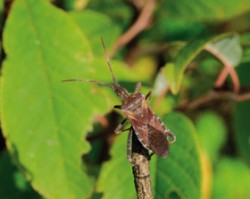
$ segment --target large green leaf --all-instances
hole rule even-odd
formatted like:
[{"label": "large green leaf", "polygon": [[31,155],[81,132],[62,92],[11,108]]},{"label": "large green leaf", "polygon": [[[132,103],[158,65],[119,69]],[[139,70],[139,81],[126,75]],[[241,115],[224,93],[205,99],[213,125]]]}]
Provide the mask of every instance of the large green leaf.
[{"label": "large green leaf", "polygon": [[[240,27],[247,26],[247,18],[245,24],[244,19],[248,17],[243,17],[243,20],[240,17],[233,26],[231,23],[233,19],[239,16],[243,16],[248,13],[250,9],[249,5],[248,0],[231,1],[229,2],[226,0],[215,0],[207,1],[201,0],[189,1],[181,0],[179,1],[171,0],[169,1],[161,1],[155,14],[156,15],[155,20],[154,27],[148,30],[154,41],[157,40],[161,42],[164,40],[180,40],[184,41],[211,34],[213,32],[214,24],[216,29],[215,32],[219,29],[225,31],[225,28],[235,30]],[[221,21],[227,21],[227,26],[221,26]]]},{"label": "large green leaf", "polygon": [[244,50],[243,52],[242,61],[241,61],[242,63],[247,62],[249,62],[250,60],[250,33],[246,33],[246,34],[241,35],[241,45],[242,45]]},{"label": "large green leaf", "polygon": [[88,4],[89,0],[62,0],[63,4],[63,7],[67,10],[80,10],[84,9],[87,4]]},{"label": "large green leaf", "polygon": [[116,23],[117,25],[123,29],[129,26],[131,22],[133,14],[133,10],[130,5],[126,2],[122,0],[115,0],[117,1],[109,0],[101,0],[103,1],[97,0],[90,0],[87,7],[89,9],[95,10],[101,13],[103,13],[112,18],[112,21]]},{"label": "large green leaf", "polygon": [[219,154],[219,152],[226,140],[226,127],[224,122],[222,118],[214,112],[204,112],[199,115],[195,123],[198,134],[199,139],[202,147],[208,155],[210,159],[214,162],[216,162]]},{"label": "large green leaf", "polygon": [[[103,79],[112,79],[106,66],[101,66],[99,62],[92,65],[93,56],[88,41],[70,17],[44,0],[19,0],[14,2],[4,32],[4,47],[7,57],[4,63],[2,73],[1,114],[3,131],[9,149],[18,160],[18,165],[29,179],[34,187],[47,198],[86,198],[91,192],[93,185],[82,165],[81,158],[82,154],[88,152],[90,147],[84,138],[88,130],[90,130],[94,115],[107,113],[113,104],[114,94],[105,92],[97,86],[83,83],[62,83],[62,80],[70,78],[82,78],[93,79],[98,73],[103,75]],[[108,97],[108,93],[113,97]]]},{"label": "large green leaf", "polygon": [[221,159],[215,169],[215,173],[214,175],[212,197],[214,199],[219,199],[224,198],[228,199],[241,198],[250,198],[250,192],[249,188],[250,178],[250,172],[249,167],[240,160],[236,159],[228,158],[223,157],[225,158]]},{"label": "large green leaf", "polygon": [[[244,102],[240,102],[235,105],[235,108],[233,114],[234,127],[235,131],[236,145],[238,151],[243,158],[250,164],[250,146],[249,125],[250,105],[250,101],[246,101]],[[249,66],[250,62],[247,62],[247,63],[240,65],[238,69],[237,69],[241,82],[242,86],[249,86],[250,84],[249,74],[250,72],[250,68]]]},{"label": "large green leaf", "polygon": [[[179,92],[181,85],[183,79],[184,73],[186,69],[194,58],[203,50],[204,50],[206,46],[220,54],[220,56],[227,60],[231,63],[236,64],[240,63],[239,62],[239,58],[241,55],[241,50],[237,50],[240,48],[239,43],[239,39],[236,39],[237,35],[233,34],[223,34],[221,35],[207,38],[199,39],[193,42],[191,42],[180,50],[180,51],[174,65],[167,63],[165,67],[166,67],[165,72],[168,84],[169,84],[171,91],[175,94]],[[223,43],[223,45],[219,45],[219,44]],[[225,40],[227,41],[225,44]],[[220,51],[217,50],[220,49]]]},{"label": "large green leaf", "polygon": [[155,198],[170,198],[174,197],[183,198],[189,198],[196,199],[201,198],[201,167],[199,151],[195,129],[193,125],[189,119],[183,115],[177,113],[173,113],[165,116],[163,120],[171,130],[176,136],[176,141],[171,147],[171,154],[165,159],[160,158],[156,158],[156,163],[150,166],[155,172],[152,180],[155,191]]},{"label": "large green leaf", "polygon": [[[163,120],[177,137],[177,141],[171,146],[171,154],[165,159],[155,156],[154,155],[150,163],[151,167],[151,178],[153,190],[156,199],[168,198],[176,196],[180,198],[188,198],[197,199],[201,197],[201,175],[199,151],[197,144],[197,140],[194,128],[192,124],[185,116],[176,113],[172,113],[163,118]],[[136,197],[131,167],[130,163],[126,159],[126,147],[127,135],[123,134],[118,137],[111,151],[112,159],[103,166],[97,186],[97,191],[102,193],[104,199],[107,198],[111,199],[116,198],[134,198]]]},{"label": "large green leaf", "polygon": [[132,171],[131,166],[129,162],[126,158],[126,151],[127,133],[123,133],[122,135],[119,135],[115,142],[114,146],[112,148],[111,153],[111,157],[112,159],[103,165],[97,184],[97,192],[99,192],[103,195],[102,199],[110,199],[123,198],[125,197],[129,199],[136,198],[136,194],[134,188]]},{"label": "large green leaf", "polygon": [[178,0],[180,1],[171,0],[169,1],[163,1],[160,7],[161,20],[170,20],[194,21],[203,21],[222,20],[226,20],[235,16],[243,14],[250,10],[249,0],[232,1],[228,2],[227,0],[214,0],[206,1],[200,0],[192,1]]},{"label": "large green leaf", "polygon": [[120,31],[119,32],[118,26],[115,25],[108,16],[105,15],[95,11],[89,10],[85,10],[82,12],[72,12],[71,14],[74,19],[77,23],[81,29],[86,35],[89,39],[91,43],[91,45],[93,49],[93,53],[96,55],[103,55],[103,48],[100,42],[100,38],[103,37],[105,44],[107,47],[112,46],[113,42],[114,43],[118,36]]}]

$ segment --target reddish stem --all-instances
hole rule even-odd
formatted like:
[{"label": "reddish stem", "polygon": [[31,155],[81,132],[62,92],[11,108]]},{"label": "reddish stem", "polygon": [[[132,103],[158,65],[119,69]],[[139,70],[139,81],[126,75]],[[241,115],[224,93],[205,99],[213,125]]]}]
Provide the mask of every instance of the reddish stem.
[{"label": "reddish stem", "polygon": [[140,14],[136,21],[135,22],[116,42],[111,52],[110,53],[111,56],[113,56],[115,52],[116,52],[135,37],[142,31],[146,28],[151,20],[155,6],[155,0],[148,0],[145,5],[142,9]]},{"label": "reddish stem", "polygon": [[215,83],[215,87],[218,88],[220,88],[224,83],[226,79],[228,72],[226,67],[223,67],[223,68],[220,73]]},{"label": "reddish stem", "polygon": [[240,89],[240,82],[237,74],[235,70],[231,64],[222,54],[215,49],[207,45],[205,48],[206,50],[212,54],[221,61],[224,66],[215,83],[215,87],[217,87],[217,88],[222,86],[226,79],[227,74],[229,74],[231,77],[233,84],[233,91],[236,93],[238,93]]}]

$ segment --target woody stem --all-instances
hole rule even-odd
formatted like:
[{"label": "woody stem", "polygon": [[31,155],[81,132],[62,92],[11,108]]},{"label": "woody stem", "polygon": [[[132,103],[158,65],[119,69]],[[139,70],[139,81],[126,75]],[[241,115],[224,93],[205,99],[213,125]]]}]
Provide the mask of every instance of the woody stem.
[{"label": "woody stem", "polygon": [[132,164],[133,164],[132,168],[134,177],[134,181],[138,199],[152,199],[153,197],[151,188],[150,175],[149,163],[150,157],[147,149],[145,149],[139,141],[133,130],[132,139]]}]

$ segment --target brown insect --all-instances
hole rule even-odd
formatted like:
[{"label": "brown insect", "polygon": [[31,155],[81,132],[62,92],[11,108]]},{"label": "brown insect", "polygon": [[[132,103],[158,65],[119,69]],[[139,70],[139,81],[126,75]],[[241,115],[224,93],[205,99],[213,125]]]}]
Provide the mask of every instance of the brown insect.
[{"label": "brown insect", "polygon": [[[174,134],[167,128],[158,116],[154,114],[148,103],[151,95],[151,91],[145,96],[140,92],[141,86],[140,82],[137,83],[134,93],[129,93],[125,88],[121,87],[114,76],[110,62],[103,39],[101,39],[105,54],[108,66],[112,76],[113,84],[111,84],[94,80],[83,80],[75,79],[63,80],[66,81],[79,81],[92,82],[103,85],[109,87],[116,92],[117,96],[121,98],[122,104],[114,107],[121,110],[125,114],[126,118],[119,124],[115,130],[116,134],[129,129],[124,129],[125,123],[128,120],[132,126],[129,132],[128,141],[127,156],[128,160],[131,160],[131,147],[132,131],[133,129],[138,139],[145,148],[152,151],[152,152],[161,157],[166,157],[169,153],[169,145],[175,142],[176,138]],[[169,135],[171,137],[171,141],[168,140]]]}]

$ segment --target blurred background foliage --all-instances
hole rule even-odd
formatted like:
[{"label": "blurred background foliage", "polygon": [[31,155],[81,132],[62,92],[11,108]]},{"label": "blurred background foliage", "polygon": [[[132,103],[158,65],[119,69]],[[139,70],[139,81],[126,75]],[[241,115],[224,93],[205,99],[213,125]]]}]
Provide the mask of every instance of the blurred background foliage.
[{"label": "blurred background foliage", "polygon": [[223,0],[197,1],[173,0],[102,0],[0,0],[1,36],[1,64],[0,103],[1,123],[0,146],[0,199],[41,198],[135,198],[135,193],[131,166],[126,159],[126,133],[117,136],[112,133],[124,116],[119,111],[113,110],[113,106],[121,103],[115,94],[108,88],[86,83],[62,83],[62,80],[74,78],[91,79],[111,83],[112,79],[104,57],[100,37],[103,37],[111,58],[113,71],[120,84],[132,92],[137,82],[142,81],[142,94],[152,90],[151,107],[177,136],[177,141],[170,147],[171,153],[166,159],[153,156],[150,163],[152,187],[155,198],[197,198],[210,199],[250,198],[250,191],[248,187],[250,183],[250,101],[250,5],[249,0],[229,1]]}]

